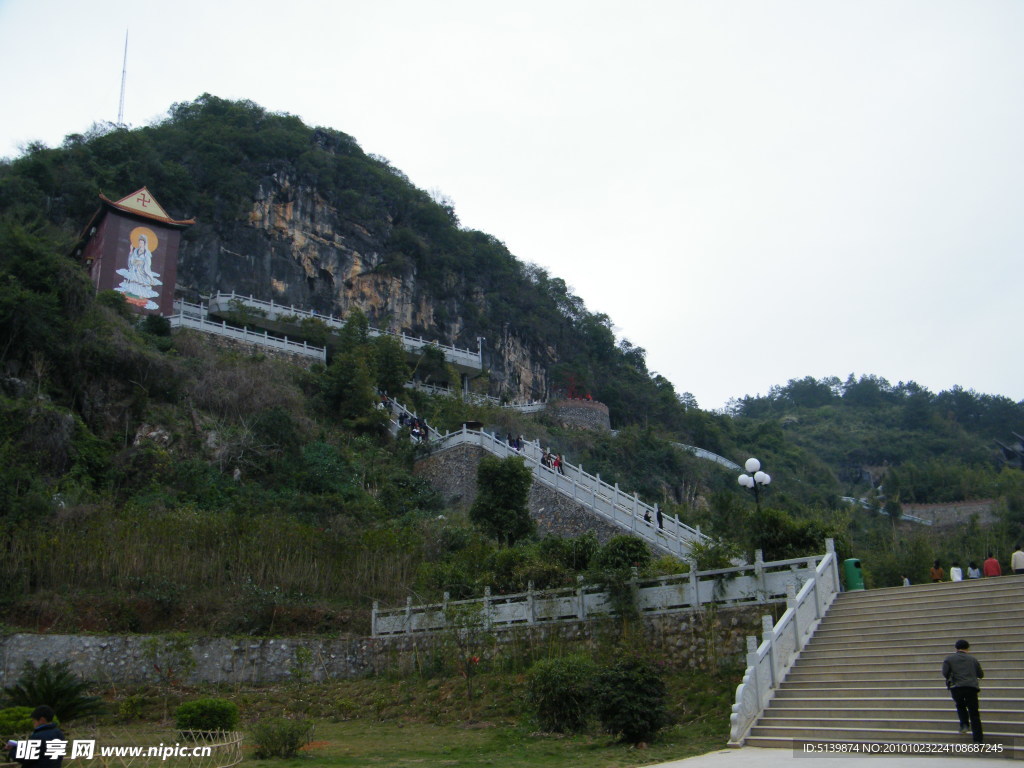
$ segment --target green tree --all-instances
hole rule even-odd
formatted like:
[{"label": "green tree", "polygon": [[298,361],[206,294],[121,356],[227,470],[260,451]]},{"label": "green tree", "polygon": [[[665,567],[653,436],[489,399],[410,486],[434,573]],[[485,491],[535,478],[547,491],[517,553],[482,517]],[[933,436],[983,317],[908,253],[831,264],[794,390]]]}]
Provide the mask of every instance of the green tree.
[{"label": "green tree", "polygon": [[595,681],[595,700],[597,714],[604,730],[609,734],[621,736],[622,740],[634,744],[651,741],[657,732],[672,721],[666,705],[667,691],[666,686],[651,662],[640,658],[623,659],[599,673]]},{"label": "green tree", "polygon": [[594,693],[594,682],[597,672],[597,665],[588,657],[581,655],[572,655],[561,658],[544,659],[535,663],[529,671],[529,700],[535,711],[539,726],[545,731],[558,732],[578,732],[584,730],[593,711]]},{"label": "green tree", "polygon": [[388,335],[382,335],[373,340],[376,380],[377,387],[383,392],[393,397],[398,396],[403,390],[405,383],[411,379],[411,371],[406,358],[406,353],[400,341],[395,337]]},{"label": "green tree", "polygon": [[532,534],[535,527],[527,506],[529,492],[532,482],[532,473],[519,456],[502,459],[485,455],[480,462],[477,475],[477,496],[470,510],[470,519],[486,534],[506,545],[510,545]]},{"label": "green tree", "polygon": [[629,572],[634,566],[641,572],[649,566],[652,558],[650,550],[644,542],[638,538],[630,535],[619,535],[611,538],[597,553],[595,559],[595,565],[600,571]]}]

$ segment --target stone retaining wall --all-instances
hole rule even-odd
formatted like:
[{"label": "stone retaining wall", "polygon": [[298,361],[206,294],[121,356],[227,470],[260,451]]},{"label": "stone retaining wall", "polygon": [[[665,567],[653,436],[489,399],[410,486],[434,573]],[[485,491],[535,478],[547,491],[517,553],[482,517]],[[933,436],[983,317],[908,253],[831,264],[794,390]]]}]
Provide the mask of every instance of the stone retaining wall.
[{"label": "stone retaining wall", "polygon": [[552,401],[548,404],[547,413],[564,426],[572,428],[577,428],[601,431],[610,431],[610,417],[608,407],[604,404],[596,401],[572,399]]},{"label": "stone retaining wall", "polygon": [[[67,661],[74,673],[103,684],[159,683],[169,678],[178,684],[229,683],[260,684],[292,680],[315,681],[356,678],[385,672],[411,672],[428,664],[450,667],[457,649],[450,634],[438,633],[378,638],[323,639],[317,638],[190,638],[182,641],[182,636],[94,635],[41,635],[18,633],[0,637],[0,686],[12,685],[26,662]],[[761,615],[772,610],[768,605],[643,617],[644,645],[676,667],[715,668],[720,665],[743,667],[746,635],[759,633]],[[499,664],[526,657],[539,658],[556,649],[590,650],[616,639],[620,627],[615,620],[605,619],[477,634],[474,649],[484,661]]]}]

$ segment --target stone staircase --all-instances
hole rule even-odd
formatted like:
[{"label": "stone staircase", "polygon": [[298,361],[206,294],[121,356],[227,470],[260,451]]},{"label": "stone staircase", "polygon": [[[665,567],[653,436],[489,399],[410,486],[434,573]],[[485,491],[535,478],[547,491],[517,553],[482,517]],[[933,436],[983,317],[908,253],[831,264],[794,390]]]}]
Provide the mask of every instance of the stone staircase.
[{"label": "stone staircase", "polygon": [[981,716],[987,744],[1005,744],[1003,756],[1024,759],[1024,575],[844,593],[838,596],[743,744],[749,746],[790,748],[806,742],[909,743],[971,742],[970,734],[960,736],[955,708],[941,676],[941,663],[959,637],[967,638],[985,673],[980,698]]}]

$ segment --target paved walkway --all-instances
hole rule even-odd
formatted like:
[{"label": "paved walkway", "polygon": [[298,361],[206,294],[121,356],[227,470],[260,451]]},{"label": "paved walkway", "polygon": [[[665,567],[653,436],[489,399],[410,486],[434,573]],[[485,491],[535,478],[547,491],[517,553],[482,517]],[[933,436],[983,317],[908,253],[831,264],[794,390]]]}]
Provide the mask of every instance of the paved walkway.
[{"label": "paved walkway", "polygon": [[838,754],[815,755],[784,749],[745,747],[737,749],[725,749],[699,756],[645,767],[648,768],[836,768],[922,768],[936,766],[943,768],[995,768],[1002,766],[1021,765],[1019,761],[989,757],[978,757],[930,755],[917,756],[911,755],[860,755]]}]

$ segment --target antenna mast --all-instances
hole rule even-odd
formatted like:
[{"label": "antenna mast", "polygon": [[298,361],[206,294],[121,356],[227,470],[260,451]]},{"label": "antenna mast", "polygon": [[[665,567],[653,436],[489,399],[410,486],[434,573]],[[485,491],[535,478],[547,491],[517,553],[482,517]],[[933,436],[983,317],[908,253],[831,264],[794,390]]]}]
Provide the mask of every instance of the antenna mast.
[{"label": "antenna mast", "polygon": [[124,54],[121,85],[119,108],[117,122],[118,127],[124,127],[123,119],[125,95],[126,81],[127,56],[128,44],[128,30],[126,27]]}]

